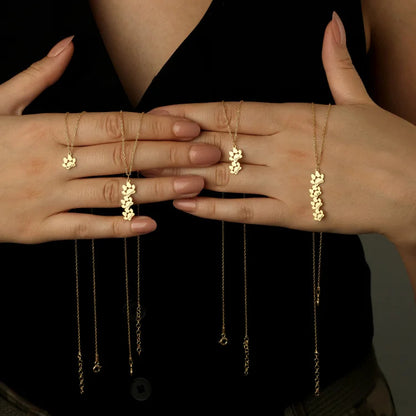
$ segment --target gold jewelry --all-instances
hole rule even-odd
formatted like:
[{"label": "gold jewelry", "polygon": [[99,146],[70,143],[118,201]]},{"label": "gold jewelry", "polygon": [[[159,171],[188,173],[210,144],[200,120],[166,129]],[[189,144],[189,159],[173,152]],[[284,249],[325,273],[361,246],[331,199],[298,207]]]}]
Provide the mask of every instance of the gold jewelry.
[{"label": "gold jewelry", "polygon": [[325,175],[321,172],[320,165],[324,148],[324,144],[326,136],[329,116],[331,108],[331,103],[328,107],[328,110],[326,119],[325,124],[322,131],[321,148],[318,153],[317,137],[317,133],[316,112],[314,103],[312,103],[314,134],[315,166],[315,173],[311,173],[311,182],[312,186],[309,190],[311,200],[311,204],[313,212],[313,217],[315,221],[320,221],[324,218],[325,214],[321,208],[323,204],[321,197],[322,192],[321,187],[325,180]]},{"label": "gold jewelry", "polygon": [[318,261],[316,258],[316,233],[312,232],[312,246],[313,268],[313,320],[314,342],[314,393],[316,397],[320,397],[320,359],[319,354],[318,331],[318,308],[320,304],[320,291],[321,267],[322,257],[323,235],[321,231],[319,235]]},{"label": "gold jewelry", "polygon": [[[137,236],[136,240],[137,244],[137,295],[136,318],[136,353],[140,356],[142,352],[142,343],[141,326],[142,317],[141,294],[141,287],[140,283],[141,279],[140,274],[141,276],[140,263],[140,236]],[[139,216],[139,205],[137,205],[137,213]]]},{"label": "gold jewelry", "polygon": [[130,182],[130,178],[136,150],[138,141],[140,137],[141,127],[142,121],[144,114],[142,113],[140,114],[139,125],[130,157],[130,161],[131,162],[127,163],[127,158],[125,150],[125,133],[123,113],[124,112],[120,111],[120,124],[122,139],[122,157],[125,165],[126,183],[125,185],[122,185],[122,192],[123,198],[121,201],[121,207],[124,209],[123,214],[124,221],[125,220],[131,221],[135,214],[133,209],[131,208],[134,203],[133,202],[132,195],[136,193],[136,189],[135,185]]},{"label": "gold jewelry", "polygon": [[[133,164],[134,156],[139,138],[141,133],[141,127],[144,113],[139,114],[139,125],[135,139],[134,146],[130,158],[130,162],[128,165],[125,150],[125,133],[123,115],[120,110],[120,117],[122,140],[122,154],[123,160],[126,166],[126,174],[127,180],[126,185],[123,185],[122,192],[124,198],[121,202],[124,209],[123,218],[130,221],[135,214],[131,207],[133,203],[131,195],[135,193],[135,185],[130,183],[130,178]],[[128,243],[127,238],[124,238],[125,281],[126,311],[126,317],[128,344],[128,358],[130,375],[133,375],[133,367],[134,363],[132,351],[131,334],[130,309],[129,277],[128,264]],[[142,351],[141,332],[142,309],[140,298],[140,238],[137,236],[137,296],[136,319],[136,351],[139,357]],[[138,206],[136,211],[139,212]]]},{"label": "gold jewelry", "polygon": [[229,168],[231,174],[237,175],[242,168],[239,160],[243,158],[242,150],[238,148],[236,143],[237,139],[239,124],[240,120],[241,108],[243,101],[239,101],[239,106],[237,112],[236,124],[234,134],[232,134],[231,130],[230,121],[228,117],[224,101],[222,101],[222,105],[225,118],[227,122],[227,128],[233,144],[233,147],[231,151],[229,151],[229,157],[230,163]]},{"label": "gold jewelry", "polygon": [[[243,224],[243,278],[244,294],[243,298],[244,306],[244,336],[243,340],[244,360],[244,375],[249,375],[250,359],[249,341],[248,328],[248,290],[247,267],[247,241],[246,224]],[[223,220],[221,223],[221,269],[221,296],[222,318],[222,327],[221,336],[219,341],[220,345],[224,346],[228,344],[228,338],[226,334],[225,291],[225,224]],[[232,133],[229,119],[226,110],[224,101],[222,101],[225,116],[227,123],[227,128],[230,136],[233,142],[233,151],[229,152],[232,162],[229,167],[231,174],[237,174],[241,169],[240,163],[238,161],[242,156],[242,151],[238,149],[236,144],[240,119],[242,101],[240,101],[238,109],[235,129],[234,133]],[[232,155],[239,155],[240,157],[235,157]],[[221,195],[224,199],[224,194]]]},{"label": "gold jewelry", "polygon": [[74,131],[73,138],[70,137],[68,122],[69,112],[65,113],[65,134],[67,145],[67,156],[63,158],[62,168],[63,167],[68,170],[72,169],[72,168],[76,167],[77,161],[73,155],[73,151],[75,139],[78,131],[79,123],[82,117],[85,112],[81,112],[78,116],[75,126]]},{"label": "gold jewelry", "polygon": [[[319,231],[319,238],[318,253],[316,253],[316,233],[312,232],[312,239],[313,275],[313,320],[314,342],[314,393],[317,398],[320,394],[320,365],[318,331],[318,309],[320,305],[321,285],[321,267],[322,259],[323,233]],[[318,152],[317,135],[316,111],[314,103],[312,103],[313,121],[313,134],[315,157],[315,174],[311,174],[311,184],[313,185],[309,192],[312,199],[311,203],[313,211],[313,216],[315,221],[322,221],[324,214],[321,208],[323,204],[320,196],[322,193],[320,186],[324,181],[324,174],[321,173],[320,168],[327,131],[329,117],[331,108],[331,104],[329,104],[325,123],[322,132],[321,147]]]},{"label": "gold jewelry", "polygon": [[78,247],[77,240],[74,240],[74,246],[75,268],[75,282],[76,304],[76,311],[77,333],[77,343],[78,349],[77,354],[78,366],[79,388],[81,396],[85,391],[84,379],[83,362],[81,344],[81,336],[80,313],[80,306],[79,283],[79,272],[78,251]]},{"label": "gold jewelry", "polygon": [[92,278],[93,298],[93,302],[94,324],[94,335],[95,355],[95,359],[93,367],[93,372],[98,373],[101,371],[102,367],[100,363],[99,357],[98,346],[98,324],[97,311],[96,288],[96,276],[95,253],[95,241],[93,238],[91,241],[91,247],[92,269]]},{"label": "gold jewelry", "polygon": [[[225,301],[225,223],[222,219],[221,224],[221,305],[222,327],[221,336],[219,340],[220,345],[224,346],[228,344],[228,338],[226,334],[226,324]],[[224,193],[222,193],[222,198],[224,198]]]},{"label": "gold jewelry", "polygon": [[243,224],[243,269],[244,291],[244,323],[245,333],[243,341],[244,357],[244,375],[249,375],[250,359],[249,347],[248,324],[248,291],[247,268],[247,239],[246,224]]}]

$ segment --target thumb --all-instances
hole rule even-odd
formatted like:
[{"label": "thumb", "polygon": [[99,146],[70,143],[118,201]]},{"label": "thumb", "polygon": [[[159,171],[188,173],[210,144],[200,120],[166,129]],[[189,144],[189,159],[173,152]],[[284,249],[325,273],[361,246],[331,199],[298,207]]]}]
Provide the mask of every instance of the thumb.
[{"label": "thumb", "polygon": [[73,42],[72,44],[73,35],[62,40],[52,48],[46,57],[34,63],[29,67],[9,80],[0,85],[0,114],[10,114],[21,115],[25,108],[48,87],[54,83],[61,77],[67,66],[73,54]]},{"label": "thumb", "polygon": [[340,18],[336,12],[333,12],[332,20],[328,25],[325,31],[322,50],[322,59],[328,82],[334,99],[337,104],[344,104],[373,103],[370,98],[362,81],[353,64],[346,45],[346,34],[344,26]]}]

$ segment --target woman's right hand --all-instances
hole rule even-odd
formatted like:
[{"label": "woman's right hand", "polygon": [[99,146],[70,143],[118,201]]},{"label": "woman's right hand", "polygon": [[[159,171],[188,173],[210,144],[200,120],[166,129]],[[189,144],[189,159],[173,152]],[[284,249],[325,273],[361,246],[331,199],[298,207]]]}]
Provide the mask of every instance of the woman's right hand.
[{"label": "woman's right hand", "polygon": [[[72,212],[80,208],[107,208],[120,206],[121,188],[127,179],[116,176],[125,172],[125,164],[123,160],[119,113],[86,113],[81,119],[73,153],[77,160],[77,166],[69,171],[62,167],[62,160],[67,154],[64,114],[48,114],[22,115],[23,109],[45,89],[59,79],[71,59],[73,51],[72,38],[67,38],[56,45],[45,58],[37,62],[0,86],[0,242],[37,243],[54,240],[71,239],[128,237],[151,232],[157,227],[155,221],[148,217],[138,216],[129,221],[123,220],[121,207],[119,216],[106,216]],[[141,138],[138,143],[133,165],[133,171],[152,168],[206,166],[216,163],[221,157],[220,150],[215,146],[187,142],[199,134],[199,125],[177,117],[144,114],[141,129]],[[143,179],[132,179],[137,191],[133,198],[138,204],[195,196],[204,188],[204,179],[198,176]],[[128,158],[132,149],[139,124],[139,114],[123,112],[126,141],[126,154]],[[77,116],[73,114],[68,118],[71,135]]]}]

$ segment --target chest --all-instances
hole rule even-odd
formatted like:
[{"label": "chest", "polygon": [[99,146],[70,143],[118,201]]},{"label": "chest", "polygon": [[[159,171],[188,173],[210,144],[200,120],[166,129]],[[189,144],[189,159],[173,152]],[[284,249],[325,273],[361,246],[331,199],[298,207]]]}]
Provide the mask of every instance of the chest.
[{"label": "chest", "polygon": [[132,104],[136,104],[141,98],[154,77],[173,53],[198,24],[208,9],[212,0],[154,0],[150,2],[146,0],[108,0],[104,2],[99,0],[89,0],[98,27],[108,52],[125,90]]}]

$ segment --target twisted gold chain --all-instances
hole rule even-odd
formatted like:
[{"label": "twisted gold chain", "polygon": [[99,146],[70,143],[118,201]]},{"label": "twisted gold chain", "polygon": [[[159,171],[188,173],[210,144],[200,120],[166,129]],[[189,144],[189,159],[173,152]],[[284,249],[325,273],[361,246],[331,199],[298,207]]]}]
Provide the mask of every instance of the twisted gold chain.
[{"label": "twisted gold chain", "polygon": [[[122,110],[120,113],[120,127],[122,138],[122,156],[125,166],[125,172],[127,180],[122,192],[124,198],[121,202],[124,209],[123,216],[125,220],[130,220],[135,214],[131,207],[133,203],[131,195],[136,192],[134,184],[131,184],[130,180],[137,144],[141,134],[141,127],[144,114],[142,112],[139,116],[139,124],[129,162],[127,162],[127,157],[125,149],[125,130]],[[134,362],[132,352],[130,312],[129,274],[128,265],[128,245],[127,238],[124,239],[125,282],[126,312],[126,317],[128,344],[128,353],[129,371],[132,376],[133,368]],[[142,350],[141,341],[141,330],[142,310],[140,298],[140,240],[137,236],[137,295],[136,318],[136,352],[140,355]]]},{"label": "twisted gold chain", "polygon": [[[244,293],[243,297],[244,309],[244,336],[243,340],[244,360],[244,375],[249,375],[250,359],[249,339],[248,322],[248,290],[247,267],[247,241],[246,224],[243,224],[243,277]],[[231,129],[231,123],[227,113],[224,101],[222,101],[223,110],[225,119],[226,119],[228,132],[233,144],[233,151],[229,152],[230,156],[229,160],[233,162],[229,165],[230,173],[237,174],[242,169],[238,160],[242,157],[242,151],[237,148],[237,144],[238,132],[240,121],[242,101],[240,101],[237,111],[236,122],[234,134]],[[224,346],[228,344],[228,339],[226,334],[225,289],[225,225],[223,220],[221,226],[222,239],[221,250],[221,265],[222,269],[221,278],[221,295],[222,317],[222,327],[221,336],[219,343]],[[240,155],[241,157],[236,157],[236,155]],[[221,197],[225,197],[223,193]]]}]

